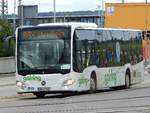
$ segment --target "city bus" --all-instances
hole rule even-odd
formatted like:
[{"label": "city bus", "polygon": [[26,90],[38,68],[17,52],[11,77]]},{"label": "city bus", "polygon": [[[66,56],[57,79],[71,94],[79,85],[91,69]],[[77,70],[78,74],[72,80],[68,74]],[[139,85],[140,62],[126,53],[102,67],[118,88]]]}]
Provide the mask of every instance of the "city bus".
[{"label": "city bus", "polygon": [[122,29],[102,28],[98,28],[95,24],[89,23],[51,23],[49,24],[42,24],[35,26],[26,26],[17,28],[16,33],[16,83],[19,94],[26,93],[32,93],[36,96],[41,98],[50,93],[62,93],[62,94],[75,92],[90,91],[88,92],[93,93],[97,90],[108,88],[117,88],[115,87],[129,88],[131,85],[139,83],[143,81],[143,71],[144,67],[143,63],[144,61],[142,45],[143,36],[141,30]]}]

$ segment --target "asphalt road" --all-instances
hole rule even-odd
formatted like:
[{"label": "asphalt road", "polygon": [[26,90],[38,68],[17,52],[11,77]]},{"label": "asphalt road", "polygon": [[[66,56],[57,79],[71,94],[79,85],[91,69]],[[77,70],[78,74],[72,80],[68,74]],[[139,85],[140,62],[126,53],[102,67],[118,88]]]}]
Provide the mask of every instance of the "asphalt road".
[{"label": "asphalt road", "polygon": [[[150,82],[148,81],[142,84],[137,85],[133,86],[129,89],[109,90],[98,91],[97,93],[93,94],[83,93],[75,95],[68,95],[64,96],[60,94],[54,95],[48,95],[44,98],[42,99],[38,99],[34,97],[36,96],[30,95],[17,95],[16,92],[15,82],[14,77],[8,77],[6,78],[0,78],[1,82],[0,83],[0,113],[150,113]],[[147,81],[150,77],[147,77],[146,79]]]}]

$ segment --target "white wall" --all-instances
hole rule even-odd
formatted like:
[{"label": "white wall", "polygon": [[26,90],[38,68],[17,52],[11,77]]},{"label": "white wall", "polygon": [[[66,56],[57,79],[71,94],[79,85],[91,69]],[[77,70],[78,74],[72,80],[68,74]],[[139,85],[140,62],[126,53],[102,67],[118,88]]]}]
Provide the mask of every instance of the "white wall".
[{"label": "white wall", "polygon": [[1,57],[0,60],[0,73],[14,73],[15,71],[15,57]]}]

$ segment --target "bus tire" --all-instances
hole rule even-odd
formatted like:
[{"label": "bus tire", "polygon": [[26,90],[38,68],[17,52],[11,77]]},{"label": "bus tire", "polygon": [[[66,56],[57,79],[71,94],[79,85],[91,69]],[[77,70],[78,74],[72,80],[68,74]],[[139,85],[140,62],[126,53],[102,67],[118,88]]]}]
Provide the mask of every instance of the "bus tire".
[{"label": "bus tire", "polygon": [[128,71],[125,76],[125,89],[131,88],[130,87],[130,75]]},{"label": "bus tire", "polygon": [[95,92],[96,92],[97,86],[96,82],[96,78],[95,74],[92,74],[90,78],[90,88],[89,93],[91,93],[91,94]]},{"label": "bus tire", "polygon": [[38,98],[44,98],[45,94],[46,93],[32,93]]}]

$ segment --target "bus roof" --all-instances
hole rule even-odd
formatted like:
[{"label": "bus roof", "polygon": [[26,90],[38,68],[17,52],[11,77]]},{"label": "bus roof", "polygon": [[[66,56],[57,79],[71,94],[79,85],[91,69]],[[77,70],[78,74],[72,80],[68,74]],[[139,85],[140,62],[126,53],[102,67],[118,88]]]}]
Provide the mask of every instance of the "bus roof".
[{"label": "bus roof", "polygon": [[37,25],[39,26],[71,26],[73,28],[97,28],[97,25],[94,23],[90,23],[76,22],[66,22],[64,23],[47,23]]},{"label": "bus roof", "polygon": [[49,23],[39,24],[35,26],[33,25],[26,25],[18,27],[17,29],[31,28],[38,27],[46,27],[55,26],[59,26],[57,27],[61,26],[63,27],[64,26],[69,26],[73,28],[71,29],[82,28],[97,28],[98,27],[95,23],[91,23],[77,22],[67,22],[63,23]]},{"label": "bus roof", "polygon": [[74,29],[78,28],[79,29],[90,29],[105,30],[113,30],[120,31],[118,30],[129,31],[143,31],[139,29],[130,29],[116,28],[98,28],[98,27],[95,23],[91,23],[77,22],[66,22],[64,23],[49,23],[39,24],[36,26],[30,25],[26,26],[22,26],[18,28],[30,28],[39,26],[40,27],[41,26],[42,27],[46,26],[44,27],[51,26],[70,26]]},{"label": "bus roof", "polygon": [[[96,30],[108,30],[121,31],[143,31],[139,29],[128,29],[116,28],[89,28],[94,30],[98,29]],[[90,29],[88,28],[83,28],[86,29]]]}]

